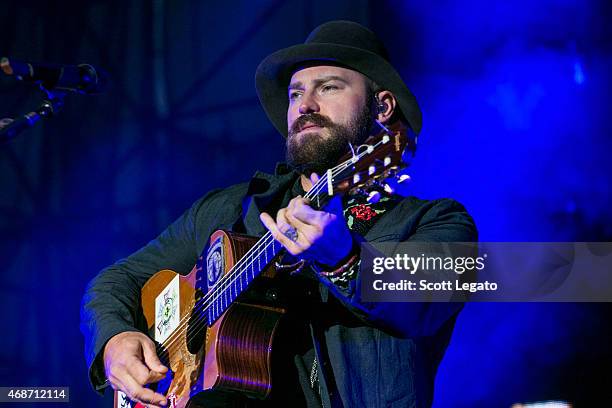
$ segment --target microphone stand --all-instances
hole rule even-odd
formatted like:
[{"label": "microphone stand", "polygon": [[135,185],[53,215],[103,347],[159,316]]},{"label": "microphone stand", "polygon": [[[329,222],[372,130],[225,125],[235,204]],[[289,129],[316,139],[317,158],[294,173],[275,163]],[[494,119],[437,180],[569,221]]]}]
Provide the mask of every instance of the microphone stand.
[{"label": "microphone stand", "polygon": [[55,115],[61,110],[64,105],[64,99],[66,95],[66,91],[56,90],[50,90],[46,89],[40,84],[41,90],[46,93],[47,97],[37,110],[27,113],[15,119],[7,118],[0,120],[0,144],[3,144],[14,138],[25,130],[29,128],[42,119],[51,117]]}]

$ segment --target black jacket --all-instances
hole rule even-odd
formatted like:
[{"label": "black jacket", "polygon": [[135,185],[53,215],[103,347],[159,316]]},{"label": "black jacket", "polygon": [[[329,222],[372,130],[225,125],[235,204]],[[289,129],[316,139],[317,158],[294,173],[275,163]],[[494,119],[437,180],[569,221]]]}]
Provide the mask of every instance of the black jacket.
[{"label": "black jacket", "polygon": [[[330,364],[341,401],[345,407],[424,407],[432,405],[435,372],[449,341],[456,316],[461,308],[460,303],[367,303],[360,300],[359,275],[347,290],[340,290],[325,278],[320,278],[319,288],[321,304],[339,313],[325,312],[325,318],[320,320],[321,338],[313,338],[318,347],[323,339],[329,356],[319,356],[321,361]],[[157,237],[140,250],[100,272],[89,284],[83,299],[81,315],[81,330],[85,338],[85,353],[93,386],[101,390],[105,380],[101,353],[107,341],[119,332],[142,329],[143,320],[139,312],[140,291],[145,282],[160,269],[170,269],[183,274],[189,273],[213,231],[220,229],[234,230],[241,228],[250,235],[261,236],[266,232],[259,219],[260,212],[265,211],[273,215],[294,196],[298,175],[279,166],[275,175],[258,172],[250,182],[209,192]],[[409,197],[402,199],[379,219],[364,236],[367,242],[408,241],[464,242],[477,240],[477,232],[473,220],[459,203],[450,199],[427,201]],[[321,394],[324,406],[330,404],[325,381],[321,381]],[[310,405],[314,404],[311,395],[308,399]]]}]

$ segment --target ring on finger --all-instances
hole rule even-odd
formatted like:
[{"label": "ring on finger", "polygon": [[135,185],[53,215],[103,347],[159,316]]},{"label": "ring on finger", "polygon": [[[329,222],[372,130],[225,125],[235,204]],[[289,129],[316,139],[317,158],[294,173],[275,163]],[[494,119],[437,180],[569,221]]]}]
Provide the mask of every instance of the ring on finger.
[{"label": "ring on finger", "polygon": [[298,232],[295,228],[290,226],[285,232],[283,232],[284,235],[293,242],[296,242],[298,238]]}]

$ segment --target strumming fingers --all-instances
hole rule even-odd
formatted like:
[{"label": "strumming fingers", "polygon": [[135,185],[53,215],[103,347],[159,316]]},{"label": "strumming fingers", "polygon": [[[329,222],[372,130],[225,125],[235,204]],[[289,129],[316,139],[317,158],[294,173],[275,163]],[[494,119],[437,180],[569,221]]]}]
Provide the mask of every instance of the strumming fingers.
[{"label": "strumming fingers", "polygon": [[163,395],[156,393],[152,390],[141,385],[127,372],[126,375],[120,380],[123,385],[122,390],[131,400],[142,403],[142,404],[159,406],[163,407],[167,404],[167,400]]},{"label": "strumming fingers", "polygon": [[144,384],[142,384],[132,376],[125,365],[121,364],[117,364],[112,367],[107,377],[113,389],[123,392],[131,400],[135,402],[139,402],[148,406],[156,406],[163,407],[167,402],[163,395],[154,392],[150,389],[143,387]]}]

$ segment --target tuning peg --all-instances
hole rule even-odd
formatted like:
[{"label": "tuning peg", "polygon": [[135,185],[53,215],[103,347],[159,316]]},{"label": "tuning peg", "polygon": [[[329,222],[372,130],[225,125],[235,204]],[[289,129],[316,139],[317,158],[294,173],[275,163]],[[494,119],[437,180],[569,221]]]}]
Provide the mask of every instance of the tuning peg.
[{"label": "tuning peg", "polygon": [[389,166],[391,164],[392,160],[390,156],[388,156],[384,158],[384,162],[383,163],[385,167]]},{"label": "tuning peg", "polygon": [[373,204],[378,203],[381,197],[380,193],[377,191],[371,191],[368,196],[367,198],[367,202],[371,204]]},{"label": "tuning peg", "polygon": [[370,165],[368,169],[368,175],[373,175],[376,171],[376,167],[374,165]]},{"label": "tuning peg", "polygon": [[394,189],[388,184],[385,183],[383,187],[385,192],[389,193],[387,194],[392,194],[394,193]]},{"label": "tuning peg", "polygon": [[411,180],[411,177],[407,174],[400,174],[402,175],[397,175],[396,178],[398,184]]}]

